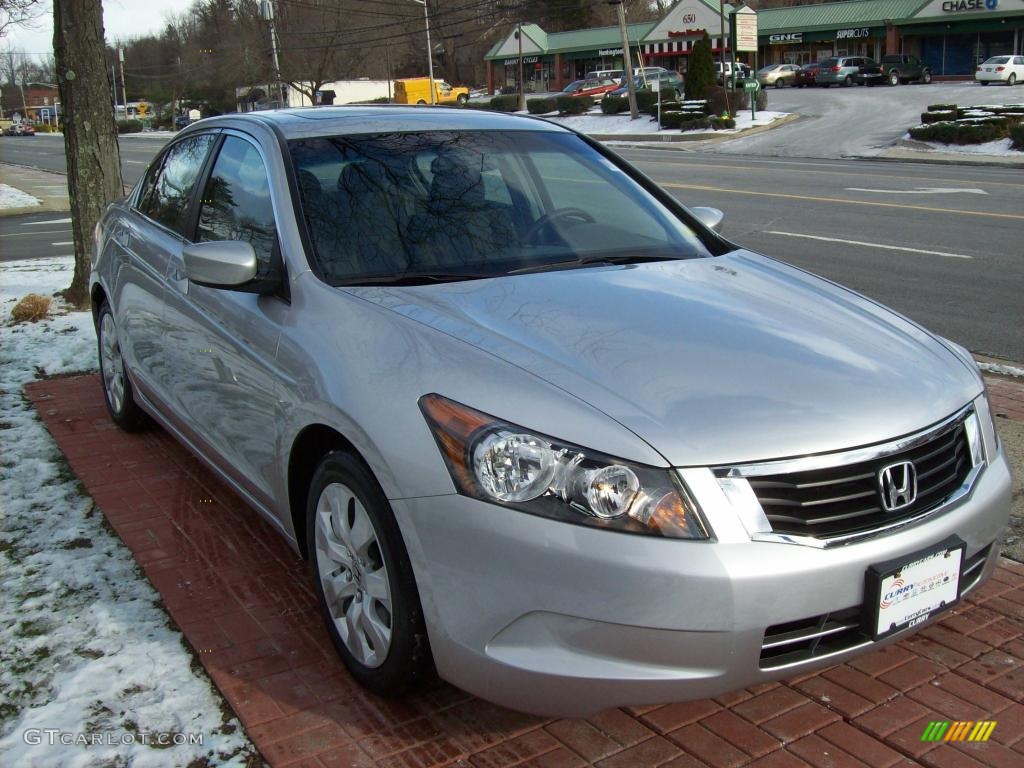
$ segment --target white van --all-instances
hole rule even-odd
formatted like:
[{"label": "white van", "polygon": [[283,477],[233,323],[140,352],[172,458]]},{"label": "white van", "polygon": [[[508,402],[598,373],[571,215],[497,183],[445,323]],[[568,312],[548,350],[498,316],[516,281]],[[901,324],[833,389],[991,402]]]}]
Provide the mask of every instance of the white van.
[{"label": "white van", "polygon": [[586,79],[607,79],[620,80],[624,74],[624,70],[618,69],[611,69],[607,70],[598,70],[586,73]]}]

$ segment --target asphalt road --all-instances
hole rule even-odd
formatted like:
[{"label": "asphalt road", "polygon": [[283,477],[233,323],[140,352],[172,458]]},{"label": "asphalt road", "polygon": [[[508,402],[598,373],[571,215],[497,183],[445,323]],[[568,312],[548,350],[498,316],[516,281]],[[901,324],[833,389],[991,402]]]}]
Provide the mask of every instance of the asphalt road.
[{"label": "asphalt road", "polygon": [[[4,162],[35,167],[44,170],[66,173],[66,162],[63,137],[38,133],[35,137],[0,137],[0,162]],[[163,145],[170,139],[170,134],[162,133],[152,137],[144,134],[122,137],[119,141],[123,181],[128,185],[133,185],[143,174],[152,159]]]},{"label": "asphalt road", "polygon": [[0,217],[0,262],[10,261],[43,256],[72,256],[74,252],[71,228],[71,220],[68,213],[47,212],[4,217]]},{"label": "asphalt road", "polygon": [[[740,244],[800,266],[864,293],[976,352],[1019,361],[1024,359],[1024,204],[1020,169],[928,165],[860,160],[836,160],[770,156],[777,148],[761,147],[767,156],[732,156],[730,147],[750,139],[741,139],[708,149],[623,149],[619,151],[688,205],[712,205],[726,212],[725,233]],[[0,218],[0,253],[31,255],[41,245],[48,253],[63,252],[70,233],[55,214]],[[38,136],[34,139],[0,138],[0,159],[63,172],[63,143],[59,137]],[[946,95],[967,104],[946,85],[865,89],[793,90],[773,91],[771,98],[818,99],[832,92],[845,98],[859,93],[913,94],[929,103]],[[134,183],[168,137],[123,137],[120,143],[126,183]],[[1024,89],[982,88],[968,84],[955,87],[958,91],[976,90],[978,100],[1008,92],[1007,100],[1024,100]],[[761,134],[770,137],[786,129]]]}]

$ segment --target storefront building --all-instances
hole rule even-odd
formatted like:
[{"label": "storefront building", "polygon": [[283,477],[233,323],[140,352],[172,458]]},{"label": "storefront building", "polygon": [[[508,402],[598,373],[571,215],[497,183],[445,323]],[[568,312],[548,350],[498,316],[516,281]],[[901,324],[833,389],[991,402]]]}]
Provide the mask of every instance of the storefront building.
[{"label": "storefront building", "polygon": [[[1024,0],[847,0],[836,2],[764,10],[757,14],[759,39],[758,66],[776,63],[806,64],[834,56],[866,56],[877,60],[888,53],[904,53],[921,57],[938,79],[972,78],[976,66],[991,56],[1024,53]],[[617,26],[547,34],[535,24],[522,25],[522,55],[523,77],[527,91],[554,91],[596,69],[623,69],[621,32]],[[728,25],[733,6],[724,5],[724,35],[717,0],[679,0],[659,21],[627,25],[634,66],[662,66],[684,73],[694,44],[707,32],[715,54],[730,54]],[[520,43],[515,27],[486,56],[490,93],[504,86],[515,87],[518,81]],[[736,57],[753,65],[751,53]]]}]

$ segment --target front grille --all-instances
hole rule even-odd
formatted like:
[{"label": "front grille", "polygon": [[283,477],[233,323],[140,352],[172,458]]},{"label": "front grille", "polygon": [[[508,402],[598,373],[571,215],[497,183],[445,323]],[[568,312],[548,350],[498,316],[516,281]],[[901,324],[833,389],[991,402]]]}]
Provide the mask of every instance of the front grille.
[{"label": "front grille", "polygon": [[[749,482],[774,532],[824,539],[865,532],[917,515],[941,504],[962,485],[972,468],[970,450],[966,434],[965,414],[925,442],[908,450],[860,463],[784,474],[748,477]],[[877,473],[888,465],[901,461],[912,461],[917,471],[918,494],[913,504],[894,512],[887,512],[882,509]]]},{"label": "front grille", "polygon": [[[871,638],[863,631],[864,617],[864,606],[856,606],[808,618],[771,626],[766,630],[760,655],[759,665],[761,669],[772,669],[805,662],[850,650],[871,642]],[[983,567],[991,549],[989,545],[965,560],[961,578],[960,597],[978,585],[983,571]]]}]

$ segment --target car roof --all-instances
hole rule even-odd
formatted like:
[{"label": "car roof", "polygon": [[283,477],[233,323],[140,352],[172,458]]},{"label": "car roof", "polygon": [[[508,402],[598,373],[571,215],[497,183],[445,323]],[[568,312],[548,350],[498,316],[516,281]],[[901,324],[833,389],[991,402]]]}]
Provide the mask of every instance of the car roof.
[{"label": "car roof", "polygon": [[255,124],[274,127],[287,139],[307,138],[324,136],[423,131],[483,130],[571,132],[557,124],[535,118],[502,113],[453,107],[428,107],[420,105],[346,105],[295,108],[244,113],[235,113],[205,119],[192,124],[186,130],[190,131],[213,127],[242,127]]}]

